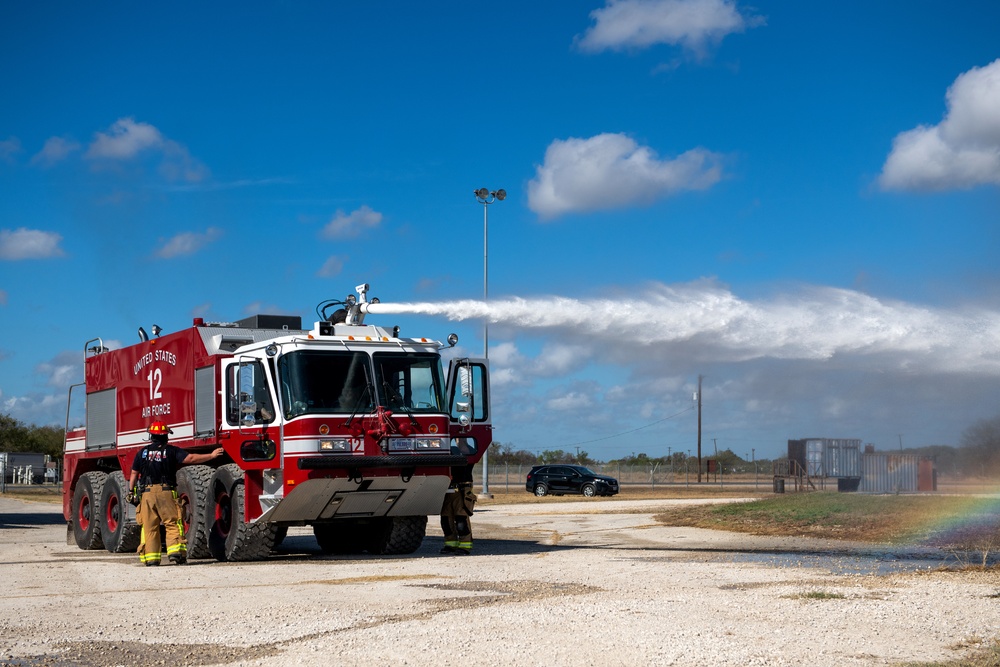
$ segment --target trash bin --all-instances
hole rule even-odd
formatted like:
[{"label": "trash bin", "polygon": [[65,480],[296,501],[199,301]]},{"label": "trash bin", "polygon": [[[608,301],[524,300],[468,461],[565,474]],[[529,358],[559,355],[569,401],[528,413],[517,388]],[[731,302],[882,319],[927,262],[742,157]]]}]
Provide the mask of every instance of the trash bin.
[{"label": "trash bin", "polygon": [[776,477],[773,481],[773,492],[777,494],[778,493],[785,493],[785,479]]}]

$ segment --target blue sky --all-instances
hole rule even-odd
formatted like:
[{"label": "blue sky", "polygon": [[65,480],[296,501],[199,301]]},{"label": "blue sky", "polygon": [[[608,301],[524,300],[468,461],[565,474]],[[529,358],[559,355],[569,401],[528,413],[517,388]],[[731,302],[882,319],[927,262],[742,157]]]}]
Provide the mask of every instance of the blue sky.
[{"label": "blue sky", "polygon": [[[34,424],[63,423],[67,386],[82,379],[83,342],[99,336],[117,346],[134,343],[138,326],[180,329],[196,317],[232,321],[255,313],[300,314],[311,323],[317,302],[345,296],[362,281],[399,312],[368,320],[401,325],[403,336],[460,334],[462,353],[482,354],[483,317],[488,318],[497,439],[527,450],[579,448],[600,459],[695,449],[694,389],[703,375],[703,446],[759,457],[781,456],[790,437],[854,437],[883,449],[959,442],[968,425],[1000,414],[1000,45],[1000,4],[993,2],[738,3],[725,0],[597,0],[590,2],[300,2],[137,5],[102,3],[4,3],[0,18],[0,411]],[[489,206],[489,304],[483,297],[483,208],[472,195],[480,187],[507,189],[508,199]]]}]

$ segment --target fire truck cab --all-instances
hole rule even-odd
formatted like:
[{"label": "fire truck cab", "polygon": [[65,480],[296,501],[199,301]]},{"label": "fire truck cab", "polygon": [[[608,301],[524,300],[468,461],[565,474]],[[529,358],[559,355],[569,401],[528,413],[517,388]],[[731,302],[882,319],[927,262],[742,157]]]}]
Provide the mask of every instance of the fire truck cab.
[{"label": "fire truck cab", "polygon": [[[456,358],[444,369],[440,352],[458,341],[452,333],[447,344],[425,338],[401,338],[398,327],[388,329],[364,323],[365,314],[392,310],[367,296],[367,283],[343,301],[326,301],[316,308],[320,319],[307,331],[298,317],[260,315],[233,323],[208,323],[196,318],[190,328],[161,336],[156,326],[150,339],[141,328],[139,344],[109,351],[99,337],[85,343],[85,383],[69,389],[63,503],[70,541],[85,549],[105,548],[111,552],[135,551],[140,537],[133,509],[125,500],[132,461],[148,441],[147,425],[157,419],[171,426],[171,444],[200,453],[222,446],[227,454],[215,466],[184,466],[178,472],[178,495],[182,506],[190,558],[214,558],[225,561],[265,559],[290,526],[311,526],[324,553],[412,554],[423,541],[428,515],[439,514],[453,467],[476,464],[491,443],[488,366],[484,359]],[[69,416],[82,396],[86,426],[70,427]]]}]

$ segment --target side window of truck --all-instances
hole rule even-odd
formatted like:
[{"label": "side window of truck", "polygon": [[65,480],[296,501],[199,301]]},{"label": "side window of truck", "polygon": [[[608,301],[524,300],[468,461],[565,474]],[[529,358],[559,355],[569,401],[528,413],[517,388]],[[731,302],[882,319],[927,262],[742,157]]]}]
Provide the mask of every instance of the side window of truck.
[{"label": "side window of truck", "polygon": [[227,423],[233,426],[239,426],[245,414],[252,414],[254,424],[271,423],[274,419],[275,413],[273,403],[262,364],[259,361],[232,363],[227,369],[226,380],[227,412]]}]

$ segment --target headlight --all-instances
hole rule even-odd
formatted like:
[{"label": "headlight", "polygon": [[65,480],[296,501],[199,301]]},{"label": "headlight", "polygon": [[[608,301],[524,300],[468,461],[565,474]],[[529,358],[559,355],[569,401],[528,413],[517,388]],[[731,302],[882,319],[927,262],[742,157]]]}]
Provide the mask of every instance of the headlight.
[{"label": "headlight", "polygon": [[434,450],[451,449],[444,439],[438,438],[434,438],[432,439],[420,439],[416,441],[416,450]]},{"label": "headlight", "polygon": [[444,438],[390,438],[388,444],[389,451],[450,451],[450,443],[448,439]]},{"label": "headlight", "polygon": [[331,439],[329,440],[320,440],[319,445],[320,451],[341,452],[351,452],[350,441],[346,439]]}]

